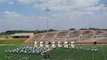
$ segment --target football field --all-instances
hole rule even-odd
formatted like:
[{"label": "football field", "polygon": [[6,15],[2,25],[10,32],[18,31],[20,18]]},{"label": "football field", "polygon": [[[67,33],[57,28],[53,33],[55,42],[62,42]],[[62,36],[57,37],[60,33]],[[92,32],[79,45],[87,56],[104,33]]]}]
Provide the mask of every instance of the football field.
[{"label": "football field", "polygon": [[[50,55],[49,60],[107,60],[107,45],[75,45],[75,48],[62,48],[64,47],[61,48],[57,47],[53,49],[52,50],[50,53]],[[10,44],[8,45],[0,45],[0,60],[45,60],[42,58],[44,57],[40,55],[42,54],[11,54],[11,52],[8,56],[5,52],[5,50],[17,48],[22,47],[27,45],[14,44]],[[98,49],[97,51],[91,50],[95,48]]]}]

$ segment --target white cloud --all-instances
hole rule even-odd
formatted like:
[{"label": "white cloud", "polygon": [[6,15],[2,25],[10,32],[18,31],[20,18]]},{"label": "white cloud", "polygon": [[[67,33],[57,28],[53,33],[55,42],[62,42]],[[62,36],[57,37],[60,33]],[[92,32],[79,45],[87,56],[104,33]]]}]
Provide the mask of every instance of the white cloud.
[{"label": "white cloud", "polygon": [[3,3],[14,4],[15,3],[14,0],[0,0],[1,5]]},{"label": "white cloud", "polygon": [[3,14],[4,17],[11,18],[18,18],[23,17],[23,15],[13,11],[4,11]]},{"label": "white cloud", "polygon": [[40,4],[35,4],[34,3],[33,8],[36,8],[41,7],[39,8],[44,9],[49,8],[53,13],[54,11],[53,15],[55,16],[59,16],[57,15],[61,16],[65,15],[70,16],[72,16],[72,18],[79,17],[85,15],[90,15],[94,14],[96,10],[98,10],[102,9],[102,6],[98,5],[100,6],[97,6],[100,0],[44,0],[46,1],[42,0],[40,0],[44,2]]},{"label": "white cloud", "polygon": [[[99,4],[99,2],[100,0],[17,0],[18,3],[26,4],[32,6],[33,4],[33,8],[45,9],[48,8],[50,9],[51,14],[48,15],[52,15],[48,17],[49,23],[50,24],[49,27],[52,26],[52,28],[54,27],[56,29],[62,29],[60,28],[64,29],[64,27],[68,27],[69,28],[73,27],[77,28],[86,27],[106,27],[107,17],[107,8],[103,7],[103,4]],[[37,28],[38,30],[38,25],[40,25],[39,28],[44,29],[47,27],[43,27],[46,25],[46,20],[47,18],[43,16],[25,16],[17,12],[13,11],[4,11],[3,13],[3,17],[7,18],[2,20],[3,21],[5,21],[6,25],[6,26],[10,26],[9,27],[5,27],[7,30],[7,28],[12,29],[16,29],[14,28],[21,29],[33,29]],[[37,2],[39,1],[39,3]],[[39,12],[41,12],[40,10]],[[0,23],[2,23],[1,21]]]},{"label": "white cloud", "polygon": [[25,4],[31,4],[35,2],[37,0],[16,0],[19,2]]},{"label": "white cloud", "polygon": [[16,2],[10,1],[9,0],[8,4],[14,4]]},{"label": "white cloud", "polygon": [[76,5],[78,7],[87,7],[92,6],[97,4],[100,0],[73,0],[74,5]]},{"label": "white cloud", "polygon": [[7,0],[0,0],[0,3],[2,3],[6,1]]},{"label": "white cloud", "polygon": [[[87,7],[95,5],[100,1],[98,0],[47,0],[45,1],[41,4],[39,4],[40,7],[45,8],[47,7],[53,10],[64,10],[68,9],[81,8]],[[37,4],[35,4],[34,7],[37,7]]]},{"label": "white cloud", "polygon": [[0,31],[11,30],[31,30],[42,29],[46,29],[46,26],[45,28],[46,24],[45,25],[47,17],[39,16],[29,16],[23,15],[14,11],[4,11],[2,15],[1,16],[0,21],[0,25],[2,29]]}]

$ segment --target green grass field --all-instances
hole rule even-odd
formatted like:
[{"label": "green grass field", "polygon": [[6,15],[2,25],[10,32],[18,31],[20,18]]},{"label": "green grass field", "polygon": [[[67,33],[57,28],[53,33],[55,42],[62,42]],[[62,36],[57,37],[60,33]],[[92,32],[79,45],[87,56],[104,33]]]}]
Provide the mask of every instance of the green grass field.
[{"label": "green grass field", "polygon": [[[50,54],[50,60],[107,60],[107,45],[76,45],[76,47],[81,47],[88,48],[86,47],[91,48],[96,48],[94,47],[98,48],[98,52],[87,51],[83,51],[78,49],[66,48],[58,48],[58,47],[52,50]],[[6,53],[5,55],[5,50],[9,49],[13,49],[18,47],[27,46],[25,45],[15,44],[13,45],[0,45],[0,60],[38,60],[43,60],[43,56],[39,55],[34,55],[20,54],[10,54],[10,58],[8,59],[7,58]]]},{"label": "green grass field", "polygon": [[26,40],[24,39],[15,39],[13,40],[0,40],[0,44],[15,44],[22,43]]}]

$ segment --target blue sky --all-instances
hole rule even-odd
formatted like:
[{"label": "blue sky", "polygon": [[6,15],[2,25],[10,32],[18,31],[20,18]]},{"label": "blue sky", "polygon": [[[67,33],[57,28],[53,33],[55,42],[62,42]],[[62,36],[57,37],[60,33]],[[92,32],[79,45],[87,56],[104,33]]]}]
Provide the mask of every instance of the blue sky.
[{"label": "blue sky", "polygon": [[[47,29],[47,19],[48,21],[48,27],[53,29],[64,30],[71,28],[77,28],[75,29],[84,28],[94,27],[97,28],[107,28],[107,8],[103,6],[105,2],[106,4],[107,0],[0,0],[0,32],[8,30],[39,30]],[[46,12],[46,8],[50,9],[50,11]]]}]

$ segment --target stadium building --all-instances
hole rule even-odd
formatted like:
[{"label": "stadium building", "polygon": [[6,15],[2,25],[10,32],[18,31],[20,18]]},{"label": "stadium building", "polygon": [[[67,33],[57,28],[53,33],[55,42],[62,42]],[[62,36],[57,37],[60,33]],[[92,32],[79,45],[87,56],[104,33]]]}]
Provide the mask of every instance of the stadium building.
[{"label": "stadium building", "polygon": [[16,33],[11,35],[13,39],[14,38],[29,38],[35,34],[33,33]]}]

